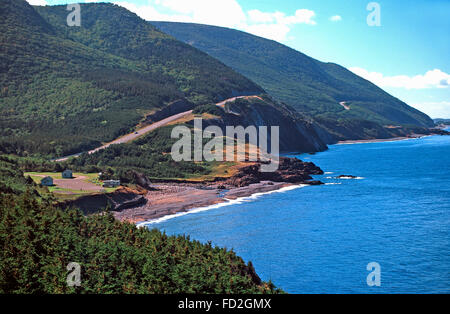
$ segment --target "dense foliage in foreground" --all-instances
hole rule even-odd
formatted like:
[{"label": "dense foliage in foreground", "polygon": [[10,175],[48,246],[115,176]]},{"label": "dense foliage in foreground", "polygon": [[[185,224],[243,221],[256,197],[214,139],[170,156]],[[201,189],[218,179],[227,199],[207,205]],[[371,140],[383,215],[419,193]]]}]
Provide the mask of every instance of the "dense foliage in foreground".
[{"label": "dense foliage in foreground", "polygon": [[[33,186],[14,174],[14,178],[4,178],[8,174],[0,172],[0,182],[15,181],[9,184],[22,187],[10,193],[0,193],[0,293],[265,293],[280,292],[270,283],[261,282],[255,273],[251,263],[247,264],[232,251],[197,242],[182,236],[168,236],[156,230],[138,229],[133,225],[116,221],[109,213],[86,217],[76,210],[64,211],[56,207],[46,200],[39,198]],[[68,274],[66,267],[71,261],[81,264],[81,287],[68,287],[66,281]],[[6,164],[16,175],[20,173],[15,162],[2,156],[2,170]]]},{"label": "dense foliage in foreground", "polygon": [[22,171],[18,169],[19,165],[17,161],[8,156],[0,155],[0,195],[13,194],[18,194],[23,193],[27,191],[27,185],[33,185],[33,180],[24,177]]},{"label": "dense foliage in foreground", "polygon": [[[156,230],[138,229],[133,225],[115,221],[112,215],[95,216],[86,218],[76,211],[64,212],[48,204],[40,204],[29,195],[18,198],[10,196],[2,197],[0,201],[0,244],[2,248],[0,261],[0,293],[67,293],[71,292],[92,293],[256,293],[270,290],[270,284],[264,288],[260,286],[256,276],[252,278],[253,270],[251,265],[246,265],[234,252],[191,241],[184,237],[170,237]],[[67,287],[66,281],[67,273],[66,267],[71,261],[81,264],[81,287],[73,288]]]}]

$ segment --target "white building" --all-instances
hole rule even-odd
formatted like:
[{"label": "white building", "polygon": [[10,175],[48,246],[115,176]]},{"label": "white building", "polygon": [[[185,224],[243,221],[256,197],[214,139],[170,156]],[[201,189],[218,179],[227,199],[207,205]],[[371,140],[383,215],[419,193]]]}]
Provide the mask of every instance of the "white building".
[{"label": "white building", "polygon": [[107,180],[103,181],[103,187],[113,188],[116,187],[120,186],[121,184],[120,180]]}]

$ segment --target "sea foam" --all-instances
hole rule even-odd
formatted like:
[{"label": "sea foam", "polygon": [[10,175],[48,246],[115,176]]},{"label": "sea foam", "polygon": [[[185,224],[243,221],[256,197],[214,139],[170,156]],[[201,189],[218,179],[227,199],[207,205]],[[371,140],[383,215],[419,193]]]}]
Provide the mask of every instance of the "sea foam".
[{"label": "sea foam", "polygon": [[193,214],[229,206],[241,204],[247,202],[255,201],[257,199],[262,196],[271,194],[276,193],[281,193],[293,190],[304,187],[309,185],[301,184],[303,185],[294,185],[281,188],[277,190],[272,191],[255,193],[249,196],[245,197],[241,197],[233,200],[224,198],[225,202],[203,207],[197,208],[183,212],[177,213],[172,215],[168,215],[163,217],[140,223],[136,225],[139,228],[145,227],[150,225],[157,224],[176,218],[190,214]]}]

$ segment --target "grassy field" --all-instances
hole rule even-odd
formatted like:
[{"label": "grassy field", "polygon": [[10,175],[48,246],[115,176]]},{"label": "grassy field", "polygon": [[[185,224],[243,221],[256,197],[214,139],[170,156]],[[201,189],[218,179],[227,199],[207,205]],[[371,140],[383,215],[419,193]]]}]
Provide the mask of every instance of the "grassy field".
[{"label": "grassy field", "polygon": [[[40,180],[42,179],[42,176],[49,176],[53,178],[54,179],[63,179],[61,174],[60,172],[54,173],[56,172],[27,172],[23,174],[26,176],[30,176],[36,183],[40,184]],[[75,178],[80,177],[86,177],[87,182],[93,183],[96,184],[101,185],[101,183],[98,179],[98,173],[73,173],[73,177]]]},{"label": "grassy field", "polygon": [[[74,179],[63,179],[61,173],[47,172],[27,172],[24,176],[30,176],[36,184],[40,184],[42,178],[48,176],[56,180],[77,180],[77,178],[84,178],[82,179],[78,179],[80,183],[85,183],[92,184],[99,187],[102,187],[102,181],[98,177],[98,173],[73,173]],[[53,182],[56,184],[53,186],[47,187],[49,192],[56,196],[59,199],[75,199],[81,196],[89,195],[99,193],[111,193],[117,190],[119,188],[103,188],[100,190],[92,190],[80,188],[67,188],[59,186],[58,182]]]},{"label": "grassy field", "polygon": [[200,176],[189,179],[189,181],[195,182],[212,181],[217,178],[229,178],[238,172],[238,167],[243,165],[243,163],[237,162],[219,162],[215,161],[208,164],[207,168],[211,170],[211,173],[204,175],[200,175]]}]

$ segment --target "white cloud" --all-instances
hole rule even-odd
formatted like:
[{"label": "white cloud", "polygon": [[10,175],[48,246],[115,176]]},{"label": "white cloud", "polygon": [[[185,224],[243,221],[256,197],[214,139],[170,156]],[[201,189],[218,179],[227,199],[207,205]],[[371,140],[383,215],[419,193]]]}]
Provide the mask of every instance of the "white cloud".
[{"label": "white cloud", "polygon": [[187,19],[198,23],[221,26],[231,26],[235,27],[244,24],[246,19],[246,15],[239,4],[236,0],[188,0],[190,1],[182,0],[155,0],[155,4],[170,10],[172,12],[179,15],[184,15],[188,17]]},{"label": "white cloud", "polygon": [[241,28],[245,26],[246,16],[242,9],[236,0],[224,0],[220,1],[214,0],[149,0],[147,5],[143,5],[139,6],[135,4],[125,1],[116,1],[115,4],[120,5],[135,13],[145,20],[154,21],[192,22],[219,26]]},{"label": "white cloud", "polygon": [[44,6],[48,4],[46,0],[27,0],[27,2],[31,5]]},{"label": "white cloud", "polygon": [[316,25],[316,22],[313,20],[315,16],[315,12],[311,10],[305,9],[299,9],[301,10],[297,10],[294,16],[289,16],[284,18],[284,22],[288,24],[303,24]]},{"label": "white cloud", "polygon": [[330,17],[330,21],[335,22],[337,22],[342,21],[342,17],[340,15],[337,15]]},{"label": "white cloud", "polygon": [[256,23],[273,23],[275,19],[276,15],[283,14],[279,12],[272,13],[264,12],[263,12],[259,10],[250,10],[249,12],[248,10],[248,15],[251,20]]},{"label": "white cloud", "polygon": [[279,11],[273,12],[263,12],[259,10],[254,10],[248,11],[247,25],[241,29],[243,30],[262,37],[276,40],[281,42],[286,40],[287,36],[293,25],[299,24],[316,25],[314,20],[315,12],[307,9],[301,9],[296,11],[294,15],[288,16],[284,13]]},{"label": "white cloud", "polygon": [[286,40],[288,34],[294,25],[301,24],[312,25],[316,25],[315,16],[315,12],[307,9],[300,9],[296,11],[294,15],[287,15],[282,12],[263,12],[259,10],[252,10],[245,12],[240,5],[237,0],[149,0],[148,4],[139,6],[126,1],[118,1],[113,3],[120,5],[137,14],[143,19],[153,21],[163,21],[192,22],[239,29],[263,37],[276,40],[281,42]]},{"label": "white cloud", "polygon": [[410,76],[405,75],[389,76],[385,76],[381,73],[375,72],[370,72],[365,69],[357,67],[351,67],[349,70],[362,77],[383,88],[386,87],[413,89],[445,88],[450,87],[450,75],[438,69],[431,70],[422,75]]}]

